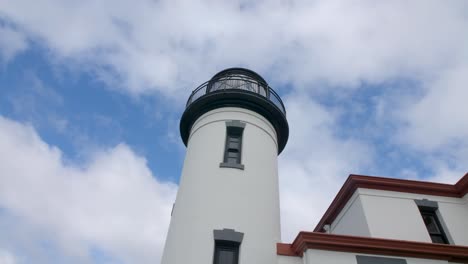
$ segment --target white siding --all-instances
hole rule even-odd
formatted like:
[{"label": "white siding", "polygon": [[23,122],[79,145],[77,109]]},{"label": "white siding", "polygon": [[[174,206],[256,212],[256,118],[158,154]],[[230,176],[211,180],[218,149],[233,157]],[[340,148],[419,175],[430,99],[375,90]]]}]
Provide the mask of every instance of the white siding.
[{"label": "white siding", "polygon": [[[330,251],[322,250],[308,249],[304,255],[305,260],[304,264],[316,264],[320,263],[341,264],[357,264],[356,255],[375,256],[379,257],[394,258],[406,259],[407,264],[448,264],[448,262],[443,260],[432,260],[428,259],[412,258],[393,256],[374,255],[355,253],[342,252]],[[451,262],[450,262],[450,264],[455,264]]]},{"label": "white siding", "polygon": [[[356,192],[360,198],[371,237],[406,240],[425,242],[431,242],[431,241],[417,206],[414,201],[416,199],[420,200],[427,199],[438,203],[438,214],[447,235],[452,244],[468,246],[468,228],[465,227],[468,220],[468,205],[466,199],[397,192],[368,189],[358,189]],[[352,229],[355,224],[349,227]]]},{"label": "white siding", "polygon": [[406,240],[425,242],[431,242],[430,238],[417,206],[413,199],[405,199],[380,195],[360,195],[365,212],[370,231],[372,237]]},{"label": "white siding", "polygon": [[337,217],[333,222],[331,226],[331,233],[336,234],[348,235],[361,236],[370,236],[369,228],[367,222],[362,205],[360,195],[359,197],[358,192],[355,192],[346,205]]},{"label": "white siding", "polygon": [[295,256],[278,256],[278,264],[303,264],[303,259],[301,257]]},{"label": "white siding", "polygon": [[443,197],[437,196],[368,189],[359,188],[352,196],[331,225],[331,233],[336,234],[363,236],[424,242],[432,242],[423,222],[421,215],[414,200],[418,200],[427,199],[438,203],[438,215],[444,230],[451,244],[468,246],[468,228],[465,227],[468,220],[468,197],[461,198]]},{"label": "white siding", "polygon": [[[277,146],[275,130],[266,119],[254,112],[238,108],[220,108],[206,113],[197,120],[192,129],[187,148],[185,161],[162,260],[163,264],[212,263],[214,245],[213,230],[228,228],[245,234],[240,249],[240,264],[261,263],[277,263],[276,243],[280,241],[280,223],[277,160]],[[223,161],[226,130],[226,121],[239,120],[246,123],[243,135],[242,154],[242,163],[246,166],[244,170],[232,168],[220,168],[219,164]]]},{"label": "white siding", "polygon": [[439,215],[444,227],[449,235],[449,239],[455,244],[468,246],[468,203],[464,200],[459,199],[464,202],[464,204],[460,203],[439,202]]}]

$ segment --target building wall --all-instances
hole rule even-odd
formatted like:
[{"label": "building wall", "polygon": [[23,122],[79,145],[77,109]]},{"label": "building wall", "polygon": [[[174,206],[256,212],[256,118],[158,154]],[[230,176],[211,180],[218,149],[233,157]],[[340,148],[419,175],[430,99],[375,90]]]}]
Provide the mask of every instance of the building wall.
[{"label": "building wall", "polygon": [[[431,240],[414,199],[418,200],[427,199],[438,203],[438,216],[451,244],[468,246],[468,230],[465,225],[468,220],[468,203],[467,198],[456,198],[417,194],[406,193],[359,188],[348,202],[344,209],[348,207],[351,209],[342,211],[343,216],[337,218],[332,225],[332,233],[350,235],[364,235],[372,237],[427,242],[431,242]],[[369,234],[365,234],[365,228],[358,228],[368,225]],[[356,228],[361,231],[357,233]]]},{"label": "building wall", "polygon": [[[303,264],[303,258],[302,258],[298,256],[286,256],[278,255],[278,264]],[[327,262],[330,263],[332,262]]]},{"label": "building wall", "polygon": [[432,242],[428,233],[417,206],[413,199],[408,199],[402,198],[402,194],[379,191],[374,193],[375,190],[363,190],[359,189],[360,195],[370,232],[372,237],[406,240],[425,242]]},{"label": "building wall", "polygon": [[[304,264],[330,263],[337,264],[358,264],[356,259],[356,255],[363,256],[371,256],[387,258],[394,259],[405,259],[407,264],[448,264],[449,262],[442,260],[436,260],[415,258],[411,258],[395,256],[390,256],[374,255],[355,253],[342,252],[311,249],[307,249],[304,255]],[[454,264],[456,263],[450,262],[450,264]]]},{"label": "building wall", "polygon": [[[277,262],[276,243],[280,241],[280,219],[277,162],[277,146],[275,130],[267,120],[254,112],[238,108],[221,108],[209,112],[200,117],[193,125],[187,147],[186,155],[178,192],[172,216],[162,261],[163,264],[212,263],[214,250],[213,230],[228,228],[245,234],[240,248],[240,264],[259,263],[273,263]],[[243,134],[242,151],[242,162],[245,167],[244,170],[233,168],[220,168],[220,164],[223,160],[226,132],[226,121],[239,120],[246,123]]]},{"label": "building wall", "polygon": [[369,228],[367,222],[362,205],[361,198],[357,191],[350,199],[349,201],[334,221],[331,226],[331,233],[336,234],[350,235],[359,236],[363,236],[367,237],[370,236]]},{"label": "building wall", "polygon": [[449,240],[455,244],[468,246],[468,230],[467,226],[468,220],[468,196],[465,196],[464,199],[460,199],[456,201],[450,202],[452,201],[443,201],[439,202],[439,216],[444,227],[448,232]]}]

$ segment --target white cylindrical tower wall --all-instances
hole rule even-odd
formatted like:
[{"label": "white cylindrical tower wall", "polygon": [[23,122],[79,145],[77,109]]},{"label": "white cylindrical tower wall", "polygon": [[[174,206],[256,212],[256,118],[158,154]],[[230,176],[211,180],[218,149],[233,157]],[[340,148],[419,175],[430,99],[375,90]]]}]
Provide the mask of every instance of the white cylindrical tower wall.
[{"label": "white cylindrical tower wall", "polygon": [[[270,122],[261,115],[253,111],[237,107],[222,107],[207,112],[198,118],[192,126],[188,141],[186,155],[178,192],[172,215],[171,222],[161,264],[186,264],[190,263],[213,264],[214,244],[213,230],[233,229],[244,234],[239,253],[239,264],[272,264],[277,262],[276,243],[280,241],[280,219],[277,160],[278,146],[276,131]],[[244,169],[220,167],[224,156],[226,136],[226,122],[239,121],[245,124],[243,132],[241,162],[244,166]]]}]

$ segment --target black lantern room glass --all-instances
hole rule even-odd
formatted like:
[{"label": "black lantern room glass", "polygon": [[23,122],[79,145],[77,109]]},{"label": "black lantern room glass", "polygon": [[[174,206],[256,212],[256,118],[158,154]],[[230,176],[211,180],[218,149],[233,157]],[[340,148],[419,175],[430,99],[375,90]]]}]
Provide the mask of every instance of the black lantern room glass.
[{"label": "black lantern room glass", "polygon": [[252,92],[266,97],[268,93],[268,86],[264,80],[257,74],[244,69],[229,69],[231,70],[221,72],[214,76],[209,82],[207,88],[207,92],[211,92],[219,90],[234,89],[239,89]]}]

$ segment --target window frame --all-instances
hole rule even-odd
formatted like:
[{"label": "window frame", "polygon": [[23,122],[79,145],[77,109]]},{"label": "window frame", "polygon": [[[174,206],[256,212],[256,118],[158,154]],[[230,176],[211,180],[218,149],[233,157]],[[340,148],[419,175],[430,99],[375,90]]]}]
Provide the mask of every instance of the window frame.
[{"label": "window frame", "polygon": [[[443,227],[435,210],[422,207],[419,207],[419,210],[427,231],[433,243],[444,244],[450,244],[446,235]],[[429,229],[427,225],[424,220],[424,216],[426,216],[431,217],[434,221],[434,223],[439,231],[438,233],[432,232]],[[438,237],[442,239],[442,242],[435,241],[434,237]]]},{"label": "window frame", "polygon": [[[438,214],[437,215],[438,207],[438,202],[430,201],[426,199],[421,200],[415,200],[419,210],[422,219],[429,236],[431,239],[432,243],[443,244],[450,244],[447,233],[443,226]],[[437,233],[431,232],[428,227],[424,219],[425,216],[432,218],[436,227],[440,231]],[[434,240],[434,236],[440,238],[442,242]]]},{"label": "window frame", "polygon": [[[243,170],[245,166],[242,164],[243,134],[245,126],[245,123],[237,120],[226,121],[226,134],[225,141],[223,158],[223,162],[220,163],[220,167],[229,168],[235,168]],[[230,148],[231,144],[236,143],[231,141],[235,138],[239,139],[237,143],[238,144],[237,148]],[[237,153],[236,161],[232,161],[232,157],[230,157],[230,153]]]},{"label": "window frame", "polygon": [[[213,264],[238,264],[239,262],[239,250],[240,244],[238,243],[233,242],[229,241],[216,240],[215,243],[214,257]],[[222,250],[228,251],[232,251],[234,253],[233,255],[233,259],[229,262],[231,263],[221,263],[219,260],[219,255]]]},{"label": "window frame", "polygon": [[219,263],[219,257],[220,251],[224,249],[226,250],[230,250],[235,253],[229,264],[238,264],[240,256],[240,246],[242,242],[244,235],[242,232],[238,232],[233,229],[225,228],[221,230],[213,230],[214,245],[213,264],[227,264],[225,263]]},{"label": "window frame", "polygon": [[[224,161],[226,163],[241,164],[242,156],[242,131],[239,130],[232,127],[228,127],[227,130],[225,146]],[[236,160],[233,162],[230,161],[230,153],[235,153],[237,154],[235,158]],[[237,147],[231,147],[231,144],[237,144]],[[238,142],[233,142],[236,141]]]}]

